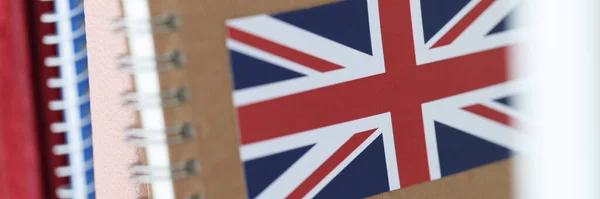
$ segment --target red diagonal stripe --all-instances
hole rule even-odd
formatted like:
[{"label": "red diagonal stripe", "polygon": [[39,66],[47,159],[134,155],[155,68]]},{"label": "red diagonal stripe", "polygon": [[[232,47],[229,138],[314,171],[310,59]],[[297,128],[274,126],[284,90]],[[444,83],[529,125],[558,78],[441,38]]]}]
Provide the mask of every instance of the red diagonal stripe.
[{"label": "red diagonal stripe", "polygon": [[466,28],[474,22],[476,18],[480,16],[495,0],[482,0],[453,27],[439,40],[431,47],[434,48],[450,44],[462,33],[466,30]]},{"label": "red diagonal stripe", "polygon": [[301,184],[289,195],[285,198],[291,199],[302,198],[320,182],[332,171],[372,134],[377,130],[373,129],[364,132],[358,133],[354,135],[347,141],[331,156],[318,168]]},{"label": "red diagonal stripe", "polygon": [[469,106],[462,109],[464,110],[492,120],[510,127],[515,127],[515,126],[512,121],[511,123],[511,118],[510,116],[503,113],[490,108],[482,105],[480,104]]},{"label": "red diagonal stripe", "polygon": [[289,60],[299,64],[313,69],[320,72],[326,72],[343,68],[343,67],[338,65],[316,57],[270,41],[240,30],[236,29],[237,28],[228,27],[229,37],[233,39],[254,47]]}]

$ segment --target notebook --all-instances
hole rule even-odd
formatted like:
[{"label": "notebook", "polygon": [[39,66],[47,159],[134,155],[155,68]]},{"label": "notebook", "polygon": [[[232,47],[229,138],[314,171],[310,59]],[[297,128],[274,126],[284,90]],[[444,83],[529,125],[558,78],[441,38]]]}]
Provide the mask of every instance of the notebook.
[{"label": "notebook", "polygon": [[21,1],[14,2],[6,0],[1,0],[0,5],[0,64],[0,71],[0,94],[4,98],[0,104],[0,160],[0,198],[44,198],[44,193],[40,147],[38,143],[38,128],[36,121],[35,99],[33,90],[34,86],[30,77],[32,73],[32,62],[29,56],[27,32],[28,31],[27,22],[26,5]]},{"label": "notebook", "polygon": [[[34,8],[40,11],[49,11],[36,17],[39,27],[34,38],[37,44],[47,45],[47,47],[40,47],[37,52],[42,61],[38,61],[39,73],[39,86],[49,87],[40,91],[41,104],[45,104],[43,108],[49,110],[40,114],[44,117],[41,123],[43,138],[50,142],[51,146],[46,145],[45,155],[48,156],[49,165],[48,172],[64,180],[54,179],[49,182],[52,187],[53,197],[64,198],[95,198],[93,160],[90,111],[89,84],[87,66],[86,39],[83,0],[57,0],[50,2],[37,2]],[[51,7],[54,10],[46,10]]]},{"label": "notebook", "polygon": [[2,38],[2,55],[3,71],[7,72],[3,79],[3,91],[8,103],[4,103],[2,117],[6,124],[2,126],[2,151],[2,171],[9,171],[2,174],[2,198],[95,198],[93,192],[93,168],[91,145],[91,132],[89,126],[89,98],[87,98],[87,69],[85,47],[85,27],[83,23],[83,2],[58,0],[53,2],[35,1],[26,4],[6,2],[2,7],[7,15],[1,20],[5,22],[2,30],[7,37]]},{"label": "notebook", "polygon": [[35,1],[30,4],[29,12],[30,14],[29,22],[30,32],[29,36],[32,48],[31,47],[30,55],[33,60],[33,74],[32,79],[35,86],[34,90],[39,130],[38,136],[41,142],[42,162],[44,163],[43,170],[45,178],[45,195],[50,198],[58,198],[56,191],[62,186],[69,185],[69,179],[65,177],[58,177],[54,172],[59,168],[68,164],[67,157],[55,155],[52,148],[56,145],[61,145],[65,143],[65,138],[63,134],[52,133],[50,126],[54,123],[58,123],[63,121],[63,115],[61,111],[50,110],[49,105],[52,101],[61,99],[61,89],[48,87],[47,83],[48,79],[59,76],[59,70],[55,67],[45,67],[45,58],[49,57],[53,57],[57,55],[57,48],[53,45],[48,45],[44,43],[44,36],[55,34],[56,30],[55,25],[51,23],[44,23],[40,20],[43,15],[54,10],[54,4],[49,2]]},{"label": "notebook", "polygon": [[121,106],[122,101],[120,96],[122,92],[131,88],[132,84],[129,73],[123,73],[117,69],[115,57],[127,51],[124,34],[115,34],[113,27],[114,20],[121,16],[121,0],[103,0],[101,1],[85,1],[85,11],[87,46],[90,83],[90,98],[92,105],[91,109],[93,126],[94,168],[95,189],[97,198],[139,198],[147,195],[147,191],[144,186],[131,181],[128,167],[133,163],[137,162],[140,156],[138,150],[125,142],[123,129],[135,124],[135,111]]},{"label": "notebook", "polygon": [[[507,47],[517,42],[514,31],[505,24],[518,1],[433,1],[351,0],[334,3],[330,1],[277,1],[273,0],[239,1],[179,1],[174,3],[155,1],[123,1],[124,19],[120,22],[128,37],[130,54],[119,58],[119,67],[133,74],[136,90],[125,94],[125,104],[139,111],[140,125],[128,131],[134,144],[143,148],[146,155],[145,163],[133,167],[134,179],[149,184],[152,197],[159,198],[362,198],[386,193],[375,197],[418,197],[424,193],[441,193],[432,197],[476,198],[482,195],[468,193],[468,186],[478,184],[491,197],[506,196],[509,183],[506,158],[519,149],[512,142],[512,138],[521,136],[512,120],[523,116],[509,101],[521,92],[518,81],[507,76]],[[443,178],[439,182],[423,183]],[[462,189],[466,194],[455,194]],[[493,163],[488,167],[472,169]]]}]

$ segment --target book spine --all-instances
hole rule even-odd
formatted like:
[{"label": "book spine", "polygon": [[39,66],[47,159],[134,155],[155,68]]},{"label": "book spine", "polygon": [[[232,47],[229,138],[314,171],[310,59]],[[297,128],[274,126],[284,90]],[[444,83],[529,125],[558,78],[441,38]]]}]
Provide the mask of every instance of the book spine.
[{"label": "book spine", "polygon": [[[177,13],[167,13],[154,16],[150,15],[150,7],[148,1],[142,0],[123,0],[124,18],[116,21],[116,32],[126,35],[129,47],[129,54],[117,57],[118,69],[125,72],[131,73],[135,84],[135,90],[123,93],[124,105],[138,111],[140,125],[126,129],[127,136],[126,141],[145,152],[145,162],[136,164],[131,167],[132,174],[131,178],[136,182],[150,184],[150,193],[153,198],[169,199],[180,197],[180,193],[175,193],[174,180],[184,179],[197,174],[199,170],[199,161],[195,159],[185,160],[173,160],[169,152],[170,148],[194,139],[196,135],[195,127],[189,123],[184,123],[172,125],[165,124],[164,109],[180,105],[188,101],[190,96],[186,87],[162,88],[158,75],[183,68],[185,64],[184,50],[178,49],[171,49],[164,52],[156,52],[154,40],[157,35],[168,35],[177,31],[180,26],[180,19]],[[184,196],[191,199],[200,198],[200,195],[192,192],[193,194]]]},{"label": "book spine", "polygon": [[49,102],[48,108],[53,111],[61,111],[63,115],[63,121],[54,123],[50,126],[52,133],[63,134],[65,138],[65,144],[56,145],[51,149],[56,156],[66,156],[69,164],[56,168],[55,173],[56,177],[69,177],[69,183],[58,188],[55,192],[59,198],[95,199],[93,166],[92,139],[90,111],[89,85],[86,44],[84,9],[83,0],[54,0],[54,12],[43,14],[40,20],[44,23],[53,23],[56,27],[56,34],[43,36],[43,44],[57,46],[58,56],[45,58],[44,63],[46,67],[58,67],[59,76],[47,80],[47,86],[51,88],[60,88],[61,99]]}]

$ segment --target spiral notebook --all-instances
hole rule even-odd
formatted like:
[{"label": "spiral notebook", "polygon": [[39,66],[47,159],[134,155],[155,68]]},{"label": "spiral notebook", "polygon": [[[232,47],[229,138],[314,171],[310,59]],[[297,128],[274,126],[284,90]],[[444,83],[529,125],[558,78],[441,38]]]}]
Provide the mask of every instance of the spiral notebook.
[{"label": "spiral notebook", "polygon": [[73,1],[57,0],[52,2],[46,1],[18,2],[1,1],[4,11],[9,17],[1,17],[7,22],[2,29],[6,42],[2,42],[2,62],[8,78],[2,78],[2,93],[7,99],[2,116],[7,125],[2,125],[3,146],[0,150],[4,172],[0,180],[3,198],[94,198],[93,169],[89,116],[89,101],[87,97],[87,60],[85,50],[85,27],[83,23],[83,1]]},{"label": "spiral notebook", "polygon": [[[42,121],[44,139],[50,141],[54,146],[45,146],[52,150],[46,150],[50,167],[48,172],[59,178],[50,182],[55,196],[59,198],[95,198],[92,145],[89,91],[89,84],[87,68],[86,37],[83,4],[83,0],[56,0],[52,2],[38,2],[36,9],[49,11],[37,17],[40,22],[34,38],[37,42],[47,46],[39,48],[38,55],[43,56],[38,63],[43,68],[39,69],[40,86],[45,86],[49,88],[40,90],[42,102],[48,110],[41,114],[45,117]],[[60,186],[61,178],[68,179],[67,183]],[[65,165],[59,165],[61,161]]]},{"label": "spiral notebook", "polygon": [[[472,186],[479,186],[490,197],[506,196],[509,185],[506,159],[518,149],[512,143],[512,138],[522,136],[511,121],[523,114],[509,102],[520,92],[517,81],[507,76],[507,47],[516,43],[513,30],[505,24],[518,1],[437,1],[351,0],[334,3],[326,0],[253,0],[220,1],[216,0],[140,1],[123,0],[124,19],[120,21],[120,30],[127,33],[130,55],[119,57],[119,69],[132,73],[136,90],[124,94],[125,104],[139,111],[140,126],[127,130],[130,142],[144,150],[147,160],[132,167],[133,179],[150,185],[150,196],[157,198],[360,198],[386,193],[377,197],[479,198],[482,192],[468,190]],[[410,192],[399,189],[414,185]]]},{"label": "spiral notebook", "polygon": [[44,163],[43,172],[46,177],[45,186],[46,195],[50,198],[59,198],[56,190],[69,184],[69,179],[65,177],[60,177],[55,174],[56,169],[69,164],[67,158],[62,155],[55,155],[52,150],[55,145],[60,145],[65,143],[65,138],[63,134],[53,133],[50,128],[52,124],[63,121],[63,115],[61,111],[54,111],[49,108],[49,104],[53,101],[61,98],[61,89],[48,87],[47,83],[48,79],[56,77],[60,74],[56,67],[45,67],[45,58],[52,57],[57,55],[57,48],[53,45],[48,45],[44,43],[44,36],[56,33],[56,26],[52,23],[45,23],[40,20],[42,15],[54,11],[54,4],[49,2],[34,1],[31,5],[30,12],[32,17],[30,19],[30,38],[32,45],[31,57],[33,58],[34,72],[35,93],[39,128],[39,136],[41,141],[42,157]]}]

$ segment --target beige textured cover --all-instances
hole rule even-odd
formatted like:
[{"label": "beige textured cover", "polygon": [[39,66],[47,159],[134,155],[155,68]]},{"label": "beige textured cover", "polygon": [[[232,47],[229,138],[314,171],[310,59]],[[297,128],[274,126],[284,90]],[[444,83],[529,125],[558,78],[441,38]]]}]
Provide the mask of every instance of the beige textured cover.
[{"label": "beige textured cover", "polygon": [[126,42],[124,37],[113,32],[112,20],[121,17],[120,0],[87,0],[85,4],[86,25],[89,62],[90,90],[93,133],[95,181],[96,196],[100,199],[133,199],[147,194],[142,185],[137,185],[129,180],[129,174],[128,167],[139,158],[136,149],[125,143],[123,129],[135,123],[135,111],[121,107],[120,93],[130,88],[132,84],[129,74],[117,71],[115,59],[118,55],[126,52]]}]

